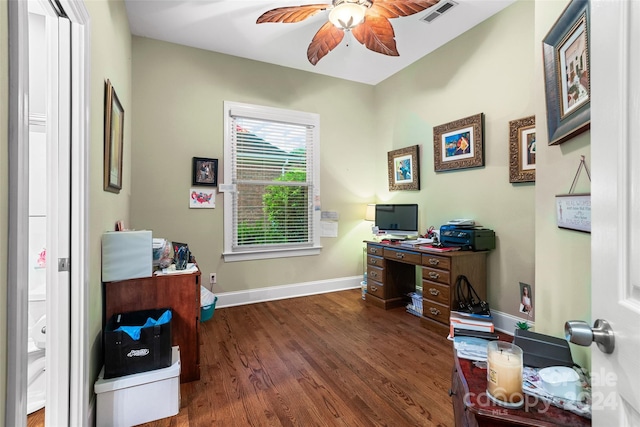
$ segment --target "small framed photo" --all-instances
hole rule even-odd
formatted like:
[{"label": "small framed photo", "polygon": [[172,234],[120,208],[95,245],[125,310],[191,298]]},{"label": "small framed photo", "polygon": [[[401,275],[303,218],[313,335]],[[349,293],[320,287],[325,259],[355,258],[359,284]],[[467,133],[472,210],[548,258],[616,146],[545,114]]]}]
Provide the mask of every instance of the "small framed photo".
[{"label": "small framed photo", "polygon": [[590,128],[590,49],[589,44],[590,22],[589,0],[572,0],[546,36],[543,41],[544,72],[547,114],[547,121],[549,145],[561,144]]},{"label": "small framed photo", "polygon": [[420,190],[419,173],[419,145],[412,146],[388,152],[388,169],[389,191],[400,190]]},{"label": "small framed photo", "polygon": [[510,142],[509,147],[510,172],[509,177],[511,183],[528,182],[535,181],[536,173],[536,142],[535,115],[521,119],[515,120],[509,122],[509,138]]},{"label": "small framed photo", "polygon": [[217,186],[218,166],[218,159],[205,158],[199,157],[193,157],[192,176],[192,185],[197,186]]},{"label": "small framed photo", "polygon": [[533,316],[533,299],[532,290],[530,285],[519,281],[520,289],[520,297],[519,312],[527,314],[529,316]]},{"label": "small framed photo", "polygon": [[104,128],[104,175],[103,186],[104,190],[115,193],[119,193],[122,188],[123,156],[124,118],[125,112],[113,87],[109,79],[105,83],[105,105]]},{"label": "small framed photo", "polygon": [[484,166],[483,121],[484,117],[483,112],[475,115],[434,127],[433,131],[434,139],[434,168],[436,172],[477,167]]}]

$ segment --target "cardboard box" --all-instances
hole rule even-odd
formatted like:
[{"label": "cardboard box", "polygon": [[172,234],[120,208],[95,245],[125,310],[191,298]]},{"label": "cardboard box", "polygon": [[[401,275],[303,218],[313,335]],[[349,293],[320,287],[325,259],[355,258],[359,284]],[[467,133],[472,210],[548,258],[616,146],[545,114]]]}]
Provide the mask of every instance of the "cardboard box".
[{"label": "cardboard box", "polygon": [[112,316],[105,325],[104,336],[104,378],[106,379],[163,368],[170,366],[172,359],[171,349],[172,339],[171,320],[167,323],[141,328],[139,340],[134,339],[125,331],[116,329],[122,327],[139,327],[145,324],[148,318],[158,320],[163,313],[169,309],[146,310],[117,314]]}]

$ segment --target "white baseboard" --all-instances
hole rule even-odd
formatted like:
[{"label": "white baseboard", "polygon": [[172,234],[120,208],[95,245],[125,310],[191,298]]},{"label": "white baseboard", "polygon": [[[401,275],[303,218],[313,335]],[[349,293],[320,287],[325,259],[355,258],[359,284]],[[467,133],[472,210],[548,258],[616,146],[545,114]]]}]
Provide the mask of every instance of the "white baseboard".
[{"label": "white baseboard", "polygon": [[[516,324],[519,322],[526,320],[518,316],[514,316],[509,314],[491,309],[491,313],[493,318],[494,324],[495,329],[513,336],[514,332],[517,327]],[[529,320],[530,330],[534,330],[535,323]]]},{"label": "white baseboard", "polygon": [[278,286],[268,287],[231,292],[217,293],[218,300],[216,304],[216,308],[221,308],[284,299],[325,293],[345,290],[349,289],[360,288],[360,283],[362,280],[362,276],[353,276],[319,281],[307,282]]}]

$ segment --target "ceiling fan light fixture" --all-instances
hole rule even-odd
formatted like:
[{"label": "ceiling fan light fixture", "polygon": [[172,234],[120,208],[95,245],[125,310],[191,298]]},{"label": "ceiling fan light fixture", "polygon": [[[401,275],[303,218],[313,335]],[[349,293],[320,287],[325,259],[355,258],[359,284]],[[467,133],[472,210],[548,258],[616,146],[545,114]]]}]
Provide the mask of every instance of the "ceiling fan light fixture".
[{"label": "ceiling fan light fixture", "polygon": [[372,4],[368,1],[356,0],[336,0],[329,14],[329,21],[338,28],[346,31],[351,30],[364,21],[366,9]]}]

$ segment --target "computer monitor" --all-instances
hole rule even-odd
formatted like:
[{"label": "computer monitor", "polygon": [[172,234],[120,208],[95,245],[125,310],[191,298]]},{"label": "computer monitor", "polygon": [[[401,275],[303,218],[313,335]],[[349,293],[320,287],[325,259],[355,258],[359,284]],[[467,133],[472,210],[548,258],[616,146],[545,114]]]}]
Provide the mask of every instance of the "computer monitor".
[{"label": "computer monitor", "polygon": [[375,226],[380,234],[384,234],[401,237],[414,236],[419,235],[418,218],[418,204],[376,204],[375,209]]}]

